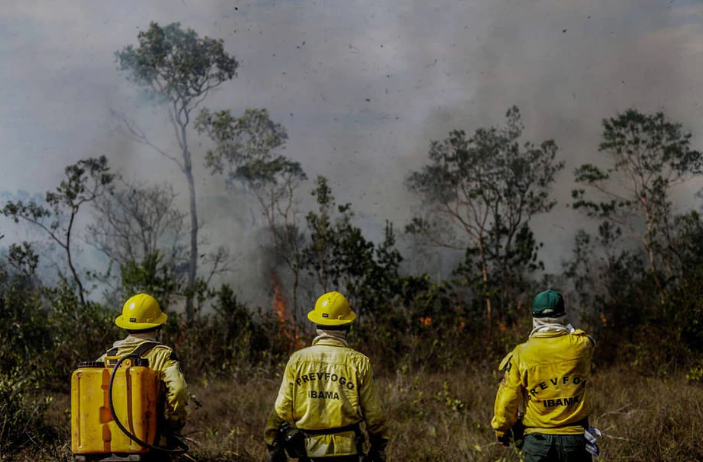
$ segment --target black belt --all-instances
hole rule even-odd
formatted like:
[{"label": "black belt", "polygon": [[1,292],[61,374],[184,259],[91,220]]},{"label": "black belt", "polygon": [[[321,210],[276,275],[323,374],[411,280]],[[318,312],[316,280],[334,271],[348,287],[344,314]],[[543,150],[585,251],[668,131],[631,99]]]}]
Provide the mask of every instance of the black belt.
[{"label": "black belt", "polygon": [[322,435],[334,434],[347,432],[351,432],[360,433],[360,427],[358,422],[347,426],[327,429],[323,429],[311,430],[299,428],[302,432],[309,436]]}]

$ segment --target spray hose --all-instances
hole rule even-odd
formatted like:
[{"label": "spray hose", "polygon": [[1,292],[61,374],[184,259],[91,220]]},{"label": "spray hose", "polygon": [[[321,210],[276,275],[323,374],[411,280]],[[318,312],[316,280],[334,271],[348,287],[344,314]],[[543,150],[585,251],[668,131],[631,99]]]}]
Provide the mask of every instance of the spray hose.
[{"label": "spray hose", "polygon": [[128,431],[119,420],[114,409],[113,400],[113,385],[117,370],[126,359],[131,358],[141,359],[136,355],[130,354],[119,359],[116,363],[111,374],[108,389],[108,398],[111,415],[119,429],[132,440],[142,446],[150,449],[156,451],[173,454],[185,454],[189,449],[183,441],[172,435],[173,438],[177,440],[181,448],[173,449],[156,446],[143,441],[133,434]]}]

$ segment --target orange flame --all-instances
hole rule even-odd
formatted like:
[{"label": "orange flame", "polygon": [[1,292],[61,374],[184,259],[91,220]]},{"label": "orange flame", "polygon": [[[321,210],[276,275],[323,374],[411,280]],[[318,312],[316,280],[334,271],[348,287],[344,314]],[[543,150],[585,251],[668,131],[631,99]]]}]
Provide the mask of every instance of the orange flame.
[{"label": "orange flame", "polygon": [[290,321],[290,313],[288,312],[288,308],[286,300],[280,285],[276,278],[274,276],[274,291],[274,295],[272,303],[272,306],[276,314],[279,321],[279,324],[283,325]]},{"label": "orange flame", "polygon": [[298,326],[294,322],[291,314],[288,308],[288,303],[285,294],[274,270],[271,277],[273,288],[273,294],[272,307],[278,319],[278,332],[279,336],[285,338],[287,347],[290,350],[303,347],[304,343],[299,334]]}]

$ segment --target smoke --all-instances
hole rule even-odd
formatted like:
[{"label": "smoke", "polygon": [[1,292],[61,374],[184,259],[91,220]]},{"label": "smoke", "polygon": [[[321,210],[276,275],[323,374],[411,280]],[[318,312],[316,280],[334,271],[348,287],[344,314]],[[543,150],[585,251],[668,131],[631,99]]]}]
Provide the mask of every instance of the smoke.
[{"label": "smoke", "polygon": [[[550,214],[536,218],[532,223],[538,239],[546,243],[541,255],[550,271],[558,271],[560,262],[570,250],[575,229],[593,225],[577,213],[567,208],[573,183],[573,169],[585,162],[600,163],[604,157],[596,151],[601,133],[601,121],[631,107],[650,112],[662,110],[672,118],[694,130],[701,111],[696,100],[692,98],[693,76],[701,76],[701,64],[689,58],[701,45],[701,35],[686,23],[695,9],[700,16],[701,8],[654,1],[589,2],[541,0],[534,2],[504,1],[475,4],[474,18],[481,18],[481,22],[466,25],[451,39],[452,45],[461,43],[461,50],[448,56],[442,70],[444,77],[435,71],[435,78],[452,80],[449,87],[461,88],[455,101],[447,106],[435,106],[429,110],[418,141],[445,138],[450,129],[463,128],[470,132],[479,127],[503,123],[506,110],[514,104],[520,108],[526,128],[523,138],[538,143],[546,139],[554,139],[560,147],[560,158],[566,161],[566,166],[552,191],[559,204]],[[689,197],[698,186],[692,186],[682,194]],[[425,61],[436,55],[430,46]],[[440,55],[437,68],[445,62]]]},{"label": "smoke", "polygon": [[[211,0],[91,2],[86,0],[67,0],[60,3],[16,0],[0,3],[0,54],[5,68],[0,80],[0,128],[4,168],[0,173],[4,190],[39,192],[56,187],[66,166],[82,158],[107,154],[114,169],[133,181],[171,182],[180,193],[181,206],[187,208],[187,185],[179,168],[146,146],[133,143],[116,131],[110,109],[125,110],[163,149],[177,149],[165,116],[142,101],[136,89],[117,72],[113,52],[136,42],[137,33],[153,21],[165,24],[178,21],[202,35],[224,39],[225,49],[240,60],[239,76],[211,94],[204,104],[214,110],[229,108],[237,115],[248,107],[265,107],[290,133],[285,155],[300,162],[310,178],[326,175],[339,203],[351,202],[361,224],[374,240],[380,240],[385,219],[402,229],[419,205],[402,184],[408,173],[426,164],[430,140],[445,138],[450,130],[460,127],[470,132],[479,127],[503,123],[506,109],[515,104],[522,110],[526,140],[556,139],[567,166],[553,192],[560,202],[555,211],[533,222],[549,270],[558,270],[560,258],[570,250],[575,229],[588,223],[568,208],[573,168],[584,162],[597,162],[601,120],[633,106],[644,111],[661,110],[695,131],[702,113],[697,88],[703,76],[703,63],[697,58],[703,48],[703,33],[699,27],[703,6],[692,1],[628,0],[538,0],[527,2],[515,0],[354,1],[286,0],[237,1]],[[258,287],[269,284],[256,257],[265,241],[257,224],[257,206],[225,191],[223,179],[211,176],[201,163],[208,142],[191,134],[199,211],[210,246],[227,245],[238,258],[232,279],[240,280],[245,300],[255,300],[263,306],[270,302]],[[310,183],[300,188],[302,210],[311,206]],[[681,200],[692,197],[692,186],[680,190]]]}]

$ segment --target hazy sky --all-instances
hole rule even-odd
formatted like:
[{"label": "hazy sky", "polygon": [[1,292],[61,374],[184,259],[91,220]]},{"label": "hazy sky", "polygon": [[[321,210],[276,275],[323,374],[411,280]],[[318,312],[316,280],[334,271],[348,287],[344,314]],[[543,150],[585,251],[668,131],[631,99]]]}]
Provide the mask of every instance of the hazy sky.
[{"label": "hazy sky", "polygon": [[[601,119],[633,106],[645,111],[662,110],[694,132],[696,146],[701,146],[703,59],[703,4],[694,1],[668,0],[281,0],[249,1],[178,0],[62,1],[3,0],[0,4],[0,153],[2,161],[0,190],[42,192],[57,185],[65,166],[87,156],[107,155],[115,169],[131,180],[170,182],[185,195],[186,183],[176,167],[145,146],[133,144],[116,131],[110,108],[130,112],[162,147],[175,148],[166,122],[158,112],[139,104],[137,94],[116,68],[114,52],[135,41],[152,20],[164,25],[177,21],[203,35],[224,39],[225,49],[240,61],[238,78],[226,83],[204,103],[208,107],[241,113],[246,107],[265,107],[290,133],[285,155],[301,162],[309,177],[327,175],[340,202],[351,202],[367,224],[390,218],[400,229],[412,213],[413,202],[403,187],[404,176],[425,164],[430,140],[443,138],[454,127],[468,130],[503,122],[506,109],[516,103],[523,113],[527,139],[537,142],[554,137],[567,164],[554,193],[561,203],[555,212],[534,222],[551,265],[558,263],[557,254],[569,248],[578,216],[567,210],[573,168],[585,160],[595,160]],[[197,159],[204,148],[193,135],[201,213],[218,241],[231,241],[238,233],[227,225],[229,205],[221,181],[213,181]],[[6,236],[11,226],[4,220],[0,225]]]}]

